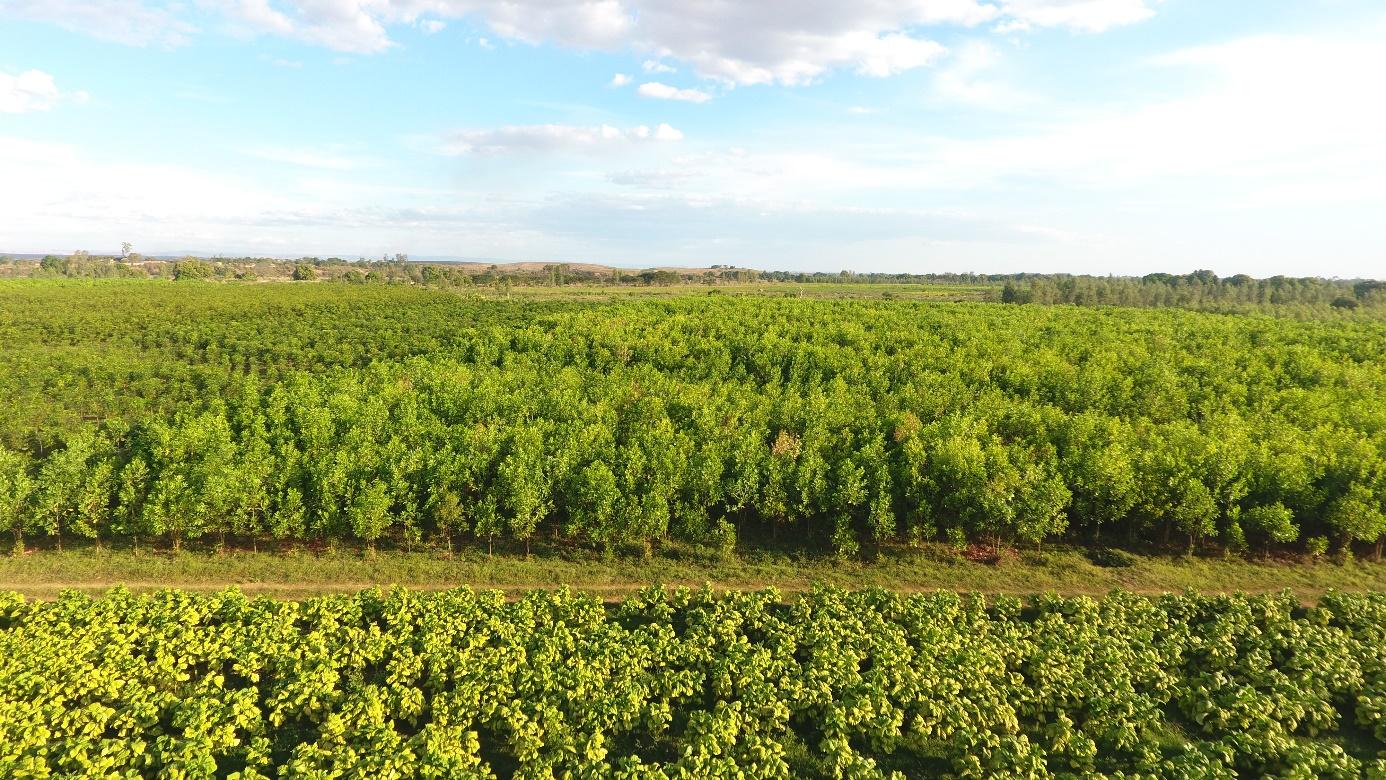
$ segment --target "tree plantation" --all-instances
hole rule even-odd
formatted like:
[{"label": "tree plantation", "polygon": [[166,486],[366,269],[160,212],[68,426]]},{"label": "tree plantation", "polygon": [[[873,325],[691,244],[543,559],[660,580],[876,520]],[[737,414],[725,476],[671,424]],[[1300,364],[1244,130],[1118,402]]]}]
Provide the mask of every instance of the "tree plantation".
[{"label": "tree plantation", "polygon": [[606,548],[674,539],[721,550],[748,543],[822,547],[850,557],[880,545],[936,540],[1036,546],[1052,540],[1248,550],[1378,544],[1386,532],[1386,323],[1366,309],[1328,309],[1310,318],[1155,309],[732,296],[697,287],[686,295],[621,300],[507,299],[403,285],[15,280],[0,285],[0,524],[16,539],[175,546],[191,541],[270,545],[316,542],[520,546],[535,538]]}]

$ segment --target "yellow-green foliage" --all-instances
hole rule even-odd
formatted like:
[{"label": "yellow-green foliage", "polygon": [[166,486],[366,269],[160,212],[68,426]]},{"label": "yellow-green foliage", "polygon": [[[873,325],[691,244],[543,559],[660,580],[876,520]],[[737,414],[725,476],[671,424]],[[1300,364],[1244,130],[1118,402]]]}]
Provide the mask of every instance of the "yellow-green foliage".
[{"label": "yellow-green foliage", "polygon": [[1291,598],[1173,596],[1151,599],[1116,593],[1104,598],[984,599],[950,593],[905,597],[882,591],[818,591],[785,605],[773,591],[738,593],[655,589],[611,606],[566,592],[538,592],[508,603],[498,593],[375,591],[296,603],[249,599],[234,590],[207,596],[168,591],[141,597],[117,590],[95,600],[71,593],[49,604],[0,595],[0,777],[292,777],[970,778],[1119,777],[1358,777],[1384,769],[1376,754],[1386,747],[1386,669],[1382,655],[1386,597],[1331,595],[1306,612]]}]

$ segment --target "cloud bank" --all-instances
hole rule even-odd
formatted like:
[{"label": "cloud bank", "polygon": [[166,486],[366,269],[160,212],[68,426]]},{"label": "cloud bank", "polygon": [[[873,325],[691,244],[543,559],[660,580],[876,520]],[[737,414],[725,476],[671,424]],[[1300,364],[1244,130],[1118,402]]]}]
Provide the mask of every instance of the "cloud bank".
[{"label": "cloud bank", "polygon": [[0,15],[45,21],[137,46],[186,44],[200,30],[190,16],[193,7],[224,24],[255,33],[290,38],[346,53],[378,54],[398,45],[391,31],[412,26],[436,34],[451,20],[468,20],[488,28],[503,39],[530,44],[551,43],[580,50],[637,50],[654,56],[645,62],[646,72],[661,73],[675,70],[664,59],[687,63],[697,76],[731,85],[808,83],[840,68],[881,78],[929,64],[945,52],[926,32],[931,27],[977,28],[987,24],[1000,33],[1014,33],[1037,28],[1054,28],[1093,33],[1150,19],[1159,0],[1004,0],[758,0],[754,2],[686,2],[682,0],[234,0],[187,3],[156,0],[0,0]]}]

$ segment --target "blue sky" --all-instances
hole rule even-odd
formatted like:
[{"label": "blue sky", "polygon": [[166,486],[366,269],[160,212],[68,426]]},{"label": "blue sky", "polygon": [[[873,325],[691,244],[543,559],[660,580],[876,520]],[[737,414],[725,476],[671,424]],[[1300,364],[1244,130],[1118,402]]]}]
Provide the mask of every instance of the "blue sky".
[{"label": "blue sky", "polygon": [[358,257],[392,254],[602,262],[628,266],[733,264],[795,270],[1141,273],[1209,268],[1221,273],[1386,277],[1386,44],[1386,8],[1377,0],[764,0],[760,2],[622,0],[0,0],[0,251],[110,251],[129,240],[141,251]]}]

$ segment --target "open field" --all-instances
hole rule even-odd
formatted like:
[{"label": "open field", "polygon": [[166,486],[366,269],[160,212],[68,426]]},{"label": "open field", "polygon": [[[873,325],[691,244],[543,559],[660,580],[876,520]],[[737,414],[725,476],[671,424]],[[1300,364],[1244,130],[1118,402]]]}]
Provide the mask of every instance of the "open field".
[{"label": "open field", "polygon": [[1130,555],[1129,566],[1099,566],[1085,549],[1062,549],[1008,553],[999,564],[977,563],[939,545],[920,550],[887,550],[873,560],[840,560],[820,555],[797,556],[769,551],[724,558],[704,555],[692,549],[672,550],[651,557],[603,556],[580,550],[536,549],[530,559],[515,553],[488,555],[476,549],[460,550],[451,559],[439,552],[380,550],[372,557],[362,550],[310,551],[279,553],[185,551],[177,554],[145,551],[137,556],[126,549],[43,551],[20,557],[0,557],[0,588],[36,598],[53,598],[66,588],[95,594],[118,584],[140,592],[168,587],[211,592],[233,584],[250,594],[292,598],[351,592],[373,586],[439,590],[463,586],[504,591],[511,596],[535,589],[568,587],[605,598],[620,598],[647,585],[710,586],[718,590],[752,590],[771,586],[789,595],[821,586],[889,589],[905,592],[957,591],[1014,595],[1047,592],[1069,595],[1100,595],[1116,589],[1146,594],[1186,591],[1268,593],[1290,590],[1300,599],[1314,599],[1328,591],[1386,591],[1386,565],[1372,562],[1257,562],[1234,557],[1218,558]]},{"label": "open field", "polygon": [[628,300],[638,298],[660,299],[703,295],[758,296],[793,298],[939,301],[946,302],[981,301],[990,299],[1001,289],[999,285],[888,284],[816,283],[775,282],[771,283],[733,283],[712,286],[680,285],[646,287],[597,285],[535,286],[516,286],[505,292],[490,288],[477,288],[472,294],[493,298],[520,298],[574,300]]}]

